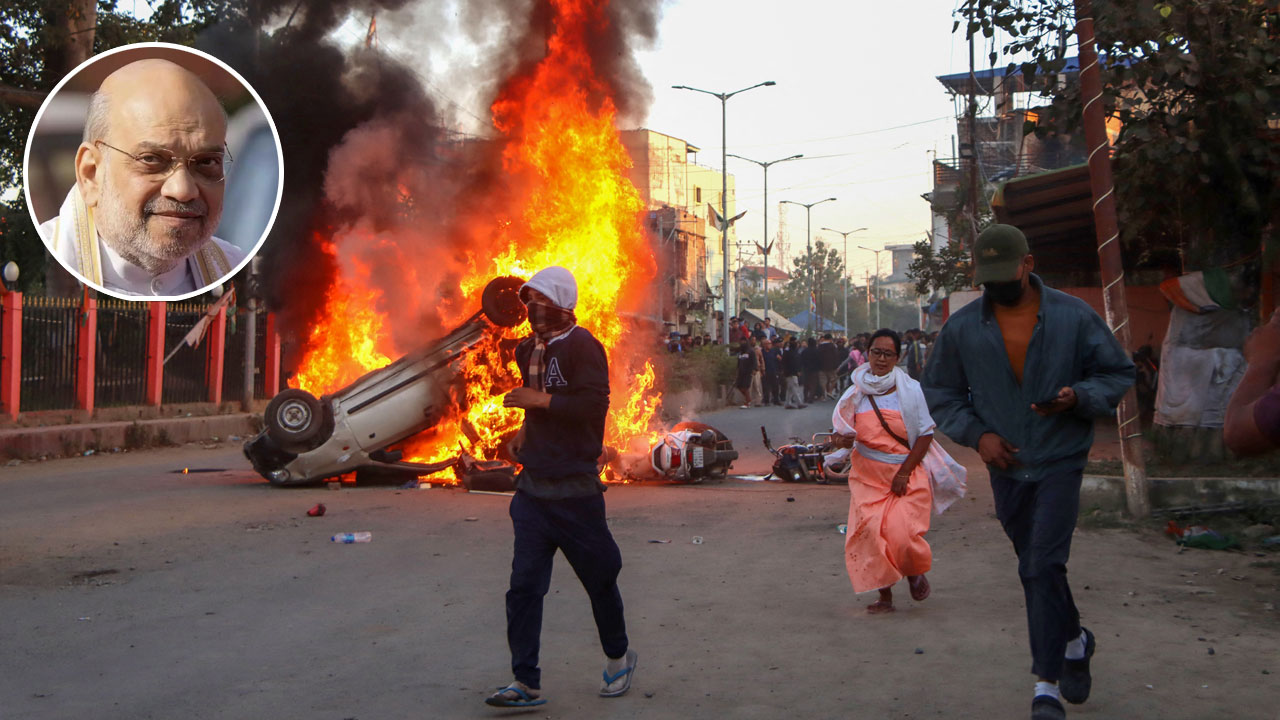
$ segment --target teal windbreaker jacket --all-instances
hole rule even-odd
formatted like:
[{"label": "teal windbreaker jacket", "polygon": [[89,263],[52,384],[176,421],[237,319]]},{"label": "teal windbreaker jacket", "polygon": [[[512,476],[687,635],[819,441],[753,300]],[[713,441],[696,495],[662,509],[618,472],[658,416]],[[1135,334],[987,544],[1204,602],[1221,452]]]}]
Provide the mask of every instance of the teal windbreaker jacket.
[{"label": "teal windbreaker jacket", "polygon": [[[1135,365],[1098,314],[1085,301],[1045,286],[1038,276],[1032,273],[1030,284],[1041,292],[1041,304],[1025,360],[1022,385],[1016,381],[999,326],[986,297],[966,305],[950,317],[941,330],[921,380],[929,410],[939,430],[958,443],[976,449],[981,435],[993,431],[1019,449],[1015,457],[1022,464],[1004,471],[988,465],[991,474],[1023,481],[1038,481],[1049,476],[1084,469],[1093,440],[1095,418],[1113,414],[1123,396],[1135,381]],[[1073,388],[1079,403],[1072,410],[1047,417],[1037,415],[1030,404],[1052,397],[1065,385]]]}]

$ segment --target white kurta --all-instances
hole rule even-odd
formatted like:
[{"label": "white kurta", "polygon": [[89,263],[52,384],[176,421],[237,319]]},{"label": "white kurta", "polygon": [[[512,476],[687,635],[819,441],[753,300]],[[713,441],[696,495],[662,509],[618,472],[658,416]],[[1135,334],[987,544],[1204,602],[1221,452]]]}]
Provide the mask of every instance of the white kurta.
[{"label": "white kurta", "polygon": [[[91,215],[79,200],[78,188],[73,188],[60,209],[60,215],[40,225],[38,231],[50,253],[65,268],[83,282],[100,289],[123,295],[165,298],[173,298],[191,294],[222,282],[237,268],[246,255],[240,248],[226,241],[213,237],[168,271],[157,275],[126,260],[104,242],[94,226]],[[90,257],[82,257],[82,250],[93,253]]]}]

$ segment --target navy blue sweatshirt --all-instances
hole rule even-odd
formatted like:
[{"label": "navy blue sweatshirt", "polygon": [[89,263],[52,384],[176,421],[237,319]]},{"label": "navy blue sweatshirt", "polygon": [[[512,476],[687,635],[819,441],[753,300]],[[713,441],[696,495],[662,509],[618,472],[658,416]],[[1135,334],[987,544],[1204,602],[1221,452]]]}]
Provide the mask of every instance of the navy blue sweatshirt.
[{"label": "navy blue sweatshirt", "polygon": [[[549,408],[526,410],[524,425],[525,437],[518,458],[526,473],[538,481],[591,478],[589,487],[599,492],[597,461],[602,452],[605,423],[609,405],[609,379],[607,358],[603,347],[590,332],[580,326],[572,329],[568,335],[548,344],[543,359],[544,391],[552,395]],[[523,379],[523,385],[528,387],[528,365],[534,346],[534,337],[529,337],[520,342],[515,351],[516,361]]]}]

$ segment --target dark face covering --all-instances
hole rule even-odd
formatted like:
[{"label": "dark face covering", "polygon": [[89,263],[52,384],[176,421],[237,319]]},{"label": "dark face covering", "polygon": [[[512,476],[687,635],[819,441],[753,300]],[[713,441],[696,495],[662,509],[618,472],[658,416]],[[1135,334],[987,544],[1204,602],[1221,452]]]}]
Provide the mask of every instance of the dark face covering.
[{"label": "dark face covering", "polygon": [[1004,306],[1012,306],[1017,304],[1025,292],[1022,280],[1015,280],[1007,282],[988,282],[984,284],[984,295],[994,303]]},{"label": "dark face covering", "polygon": [[534,333],[541,337],[553,337],[567,330],[576,320],[573,311],[542,303],[527,303],[529,320]]}]

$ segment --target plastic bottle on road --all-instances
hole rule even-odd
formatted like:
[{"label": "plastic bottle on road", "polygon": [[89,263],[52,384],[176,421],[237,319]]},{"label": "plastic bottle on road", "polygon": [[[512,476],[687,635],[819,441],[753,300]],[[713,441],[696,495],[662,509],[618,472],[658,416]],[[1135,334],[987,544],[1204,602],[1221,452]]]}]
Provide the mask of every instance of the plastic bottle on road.
[{"label": "plastic bottle on road", "polygon": [[347,544],[356,543],[366,543],[371,541],[372,537],[371,532],[340,533],[332,536],[331,541],[337,543]]}]

